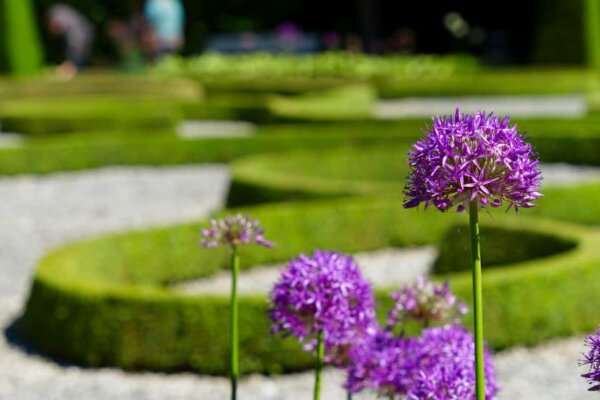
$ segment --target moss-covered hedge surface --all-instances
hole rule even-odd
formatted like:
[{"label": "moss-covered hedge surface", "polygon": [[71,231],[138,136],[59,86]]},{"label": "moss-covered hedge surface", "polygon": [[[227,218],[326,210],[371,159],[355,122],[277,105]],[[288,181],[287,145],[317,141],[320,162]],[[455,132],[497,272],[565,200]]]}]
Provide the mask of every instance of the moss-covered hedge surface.
[{"label": "moss-covered hedge surface", "polygon": [[[44,353],[89,365],[103,365],[160,370],[192,369],[203,373],[218,374],[227,373],[228,298],[218,296],[186,296],[171,291],[168,284],[188,279],[208,276],[228,265],[225,250],[198,249],[198,228],[208,223],[202,222],[165,228],[106,236],[69,245],[49,253],[38,266],[21,324],[22,331],[35,347]],[[486,272],[484,282],[487,338],[494,348],[537,343],[542,340],[592,329],[597,323],[597,303],[600,299],[600,236],[595,229],[539,219],[532,221],[525,216],[517,218],[501,214],[482,218],[487,229],[500,230],[516,240],[528,240],[518,259],[504,259],[491,253],[486,261],[495,266]],[[314,248],[336,249],[347,252],[365,251],[388,247],[433,244],[443,247],[461,245],[448,230],[465,221],[465,214],[404,210],[396,199],[362,199],[267,206],[244,210],[262,221],[270,238],[277,242],[275,249],[245,248],[242,255],[243,268],[285,260]],[[270,337],[266,297],[242,297],[240,307],[240,330],[242,371],[274,373],[298,370],[312,366],[310,358],[292,341]],[[469,274],[464,271],[447,274],[459,296],[468,301],[471,285]],[[386,289],[377,293],[384,309],[389,305]],[[547,243],[561,244],[556,253],[546,251]]]}]

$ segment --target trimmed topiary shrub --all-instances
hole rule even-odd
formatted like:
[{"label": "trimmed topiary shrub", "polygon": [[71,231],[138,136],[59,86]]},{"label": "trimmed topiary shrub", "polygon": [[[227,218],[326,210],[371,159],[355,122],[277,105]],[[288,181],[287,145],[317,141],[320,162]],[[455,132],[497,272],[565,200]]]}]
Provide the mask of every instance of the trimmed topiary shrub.
[{"label": "trimmed topiary shrub", "polygon": [[[411,131],[411,124],[418,124],[416,120],[404,125],[398,124],[398,144],[395,145],[325,149],[317,151],[297,151],[286,154],[268,154],[251,156],[232,162],[233,175],[227,199],[227,206],[237,206],[273,202],[387,193],[401,194],[408,171],[406,156],[409,149],[408,142],[419,135],[419,130]],[[594,126],[597,122],[596,116],[580,121],[552,121],[548,120],[528,121],[521,124],[534,133],[528,137],[544,162],[565,162],[576,164],[600,165],[600,135]]]},{"label": "trimmed topiary shrub", "polygon": [[[223,355],[227,346],[228,300],[219,296],[185,296],[169,290],[169,283],[210,275],[227,265],[226,252],[205,251],[197,248],[198,228],[203,223],[106,236],[69,245],[51,253],[39,264],[20,328],[35,347],[44,353],[89,365],[115,365],[125,368],[143,368],[159,370],[192,369],[203,373],[222,374],[228,370]],[[545,339],[590,330],[596,323],[595,301],[600,300],[600,234],[593,230],[568,224],[503,216],[499,213],[489,226],[514,232],[525,230],[528,236],[553,236],[557,241],[576,244],[565,252],[490,269],[485,276],[486,324],[490,344],[497,348],[523,344],[534,344]],[[277,238],[277,247],[268,252],[243,249],[243,267],[282,261],[314,247],[354,252],[388,247],[439,243],[448,229],[464,218],[459,214],[436,215],[404,210],[397,201],[358,199],[358,200],[270,206],[244,210],[261,220],[271,238]],[[270,337],[264,296],[246,297],[240,303],[240,327],[243,371],[272,373],[298,370],[311,367],[311,359],[293,342]],[[471,282],[467,273],[457,272],[448,275],[456,292],[467,300]],[[377,294],[385,309],[389,302],[385,289]],[[559,287],[566,296],[554,296]],[[532,258],[541,254],[533,251]]]},{"label": "trimmed topiary shrub", "polygon": [[[568,251],[574,248],[577,243],[554,235],[535,232],[513,230],[500,227],[487,226],[481,229],[481,251],[485,256],[485,267],[489,268],[527,261],[533,258],[542,258]],[[468,225],[460,224],[449,228],[438,247],[439,253],[434,265],[434,273],[443,274],[457,272],[470,271],[471,253],[469,231]]]}]

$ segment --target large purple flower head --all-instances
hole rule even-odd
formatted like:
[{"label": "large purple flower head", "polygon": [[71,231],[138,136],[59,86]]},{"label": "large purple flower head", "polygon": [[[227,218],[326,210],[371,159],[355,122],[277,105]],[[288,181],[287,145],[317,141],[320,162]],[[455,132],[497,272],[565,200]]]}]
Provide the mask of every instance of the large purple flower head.
[{"label": "large purple flower head", "polygon": [[411,172],[405,191],[407,198],[404,207],[416,207],[421,203],[432,204],[442,212],[454,206],[461,212],[470,201],[477,201],[480,207],[497,207],[506,202],[509,208],[532,207],[533,201],[541,196],[539,192],[541,179],[537,158],[532,148],[518,132],[515,125],[510,125],[509,118],[499,119],[496,115],[479,112],[472,114],[462,114],[458,108],[454,116],[433,119],[433,125],[426,137],[417,142],[409,153],[409,164]]},{"label": "large purple flower head", "polygon": [[581,375],[586,378],[591,386],[588,390],[593,391],[600,391],[600,326],[595,333],[588,336],[585,341],[585,345],[589,348],[588,352],[584,354],[584,359],[580,363],[589,367],[588,373]]},{"label": "large purple flower head", "polygon": [[262,245],[266,247],[272,247],[273,243],[264,238],[264,231],[258,220],[252,220],[247,216],[239,214],[234,216],[227,216],[218,220],[212,219],[210,229],[202,229],[203,238],[200,243],[204,247],[216,247],[222,245],[234,247],[245,244],[255,244]]},{"label": "large purple flower head", "polygon": [[397,327],[409,321],[415,321],[423,326],[429,326],[433,324],[455,324],[460,322],[460,317],[467,312],[467,306],[462,302],[457,299],[450,289],[449,283],[439,284],[429,281],[426,277],[420,276],[413,285],[405,285],[391,295],[394,300],[394,305],[392,311],[388,314],[386,328],[387,330],[392,331]]},{"label": "large purple flower head", "polygon": [[370,285],[362,276],[358,266],[352,257],[334,252],[316,250],[312,256],[301,255],[297,258],[290,261],[286,269],[281,272],[280,278],[273,288],[270,296],[271,300],[270,316],[273,323],[273,332],[294,335],[309,351],[315,348],[317,335],[322,332],[326,353],[326,360],[338,363],[344,363],[345,353],[350,345],[373,332],[375,328],[375,301]]},{"label": "large purple flower head", "polygon": [[[352,348],[349,354],[351,361],[345,386],[351,391],[355,393],[365,389],[371,389],[381,395],[400,399],[419,400],[475,400],[474,345],[473,337],[467,330],[459,326],[445,326],[425,329],[418,338],[395,338],[388,331],[371,336],[371,341],[365,341]],[[495,371],[490,353],[486,351],[484,355],[486,382],[486,400],[495,400],[498,390]]]}]

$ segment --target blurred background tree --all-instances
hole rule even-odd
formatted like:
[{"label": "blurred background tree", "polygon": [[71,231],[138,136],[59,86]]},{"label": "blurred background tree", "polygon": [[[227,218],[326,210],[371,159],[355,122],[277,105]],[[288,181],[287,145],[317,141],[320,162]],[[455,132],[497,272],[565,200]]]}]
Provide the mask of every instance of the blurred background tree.
[{"label": "blurred background tree", "polygon": [[586,16],[585,21],[585,39],[587,54],[587,63],[589,67],[596,68],[600,68],[600,0],[585,0],[584,8],[585,6],[584,15]]},{"label": "blurred background tree", "polygon": [[[216,33],[271,32],[282,22],[289,21],[296,23],[303,31],[320,33],[337,32],[344,38],[354,35],[362,39],[363,50],[376,53],[382,50],[371,42],[385,43],[399,33],[410,32],[414,45],[411,52],[437,54],[465,52],[481,57],[483,61],[492,64],[555,64],[582,65],[594,55],[594,63],[600,63],[600,43],[600,23],[600,0],[535,0],[528,2],[517,0],[507,0],[493,12],[483,9],[476,0],[459,0],[450,3],[440,2],[433,7],[429,2],[396,2],[388,0],[331,0],[326,8],[317,0],[291,0],[284,2],[273,2],[269,0],[183,0],[187,16],[184,54],[196,54],[203,51],[210,36]],[[38,31],[45,31],[45,13],[58,0],[0,0],[0,69],[22,75],[39,70],[42,54],[38,39]],[[119,56],[106,32],[112,20],[129,18],[141,9],[145,0],[62,0],[85,14],[95,24],[97,33],[91,65],[111,65]],[[62,56],[61,44],[46,34],[42,34],[46,63],[59,63]]]},{"label": "blurred background tree", "polygon": [[0,0],[0,67],[4,71],[12,75],[22,76],[31,75],[39,72],[43,65],[43,53],[39,38],[38,27],[35,17],[33,6],[30,0]]}]

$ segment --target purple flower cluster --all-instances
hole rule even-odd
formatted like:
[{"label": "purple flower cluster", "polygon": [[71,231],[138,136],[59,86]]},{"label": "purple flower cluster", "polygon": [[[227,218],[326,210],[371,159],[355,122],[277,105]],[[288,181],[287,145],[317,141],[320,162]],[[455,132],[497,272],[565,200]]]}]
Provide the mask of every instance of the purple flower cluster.
[{"label": "purple flower cluster", "polygon": [[481,207],[500,207],[504,201],[517,210],[521,207],[533,207],[533,201],[541,196],[539,192],[541,178],[536,156],[532,148],[518,132],[515,125],[509,125],[509,117],[500,120],[496,115],[479,112],[472,114],[462,114],[458,108],[454,116],[433,119],[433,126],[424,138],[416,143],[409,153],[409,165],[412,170],[404,192],[408,199],[404,207],[414,207],[423,202],[427,207],[430,203],[440,210],[444,211],[454,206],[461,212],[470,201],[477,201]]},{"label": "purple flower cluster", "polygon": [[600,391],[600,326],[595,333],[588,336],[585,341],[585,345],[589,347],[589,351],[584,354],[584,358],[580,364],[589,366],[589,372],[581,376],[585,377],[592,386],[587,390],[594,391]]},{"label": "purple flower cluster", "polygon": [[210,229],[203,229],[201,232],[204,237],[201,241],[202,247],[216,247],[222,245],[227,245],[233,247],[244,244],[256,244],[268,247],[272,247],[273,243],[264,238],[264,231],[258,220],[252,220],[247,216],[239,214],[234,216],[227,216],[222,219],[216,220],[211,220],[211,225]]},{"label": "purple flower cluster", "polygon": [[271,300],[270,317],[273,323],[273,332],[294,335],[309,351],[315,348],[317,335],[322,332],[326,353],[326,360],[342,364],[349,346],[375,331],[375,301],[370,285],[362,276],[359,268],[352,257],[334,252],[316,250],[312,256],[301,255],[297,258],[290,261],[286,269],[281,272],[280,278],[271,292]]},{"label": "purple flower cluster", "polygon": [[[393,337],[389,332],[380,332],[352,348],[349,353],[350,363],[347,380],[345,385],[350,391],[355,393],[365,389],[372,389],[382,396],[415,400],[475,400],[474,344],[472,335],[465,329],[459,326],[444,326],[425,329],[420,337],[414,338]],[[486,400],[495,399],[498,391],[495,372],[490,354],[486,351],[485,356],[486,392]]]},{"label": "purple flower cluster", "polygon": [[387,319],[386,330],[393,331],[399,324],[401,325],[409,321],[415,321],[425,326],[429,326],[432,324],[455,324],[460,322],[460,317],[467,313],[467,306],[462,302],[458,301],[456,297],[451,291],[448,282],[441,284],[436,284],[423,277],[419,277],[415,283],[411,285],[405,285],[391,295],[394,300],[394,305],[392,310],[388,315]]}]

